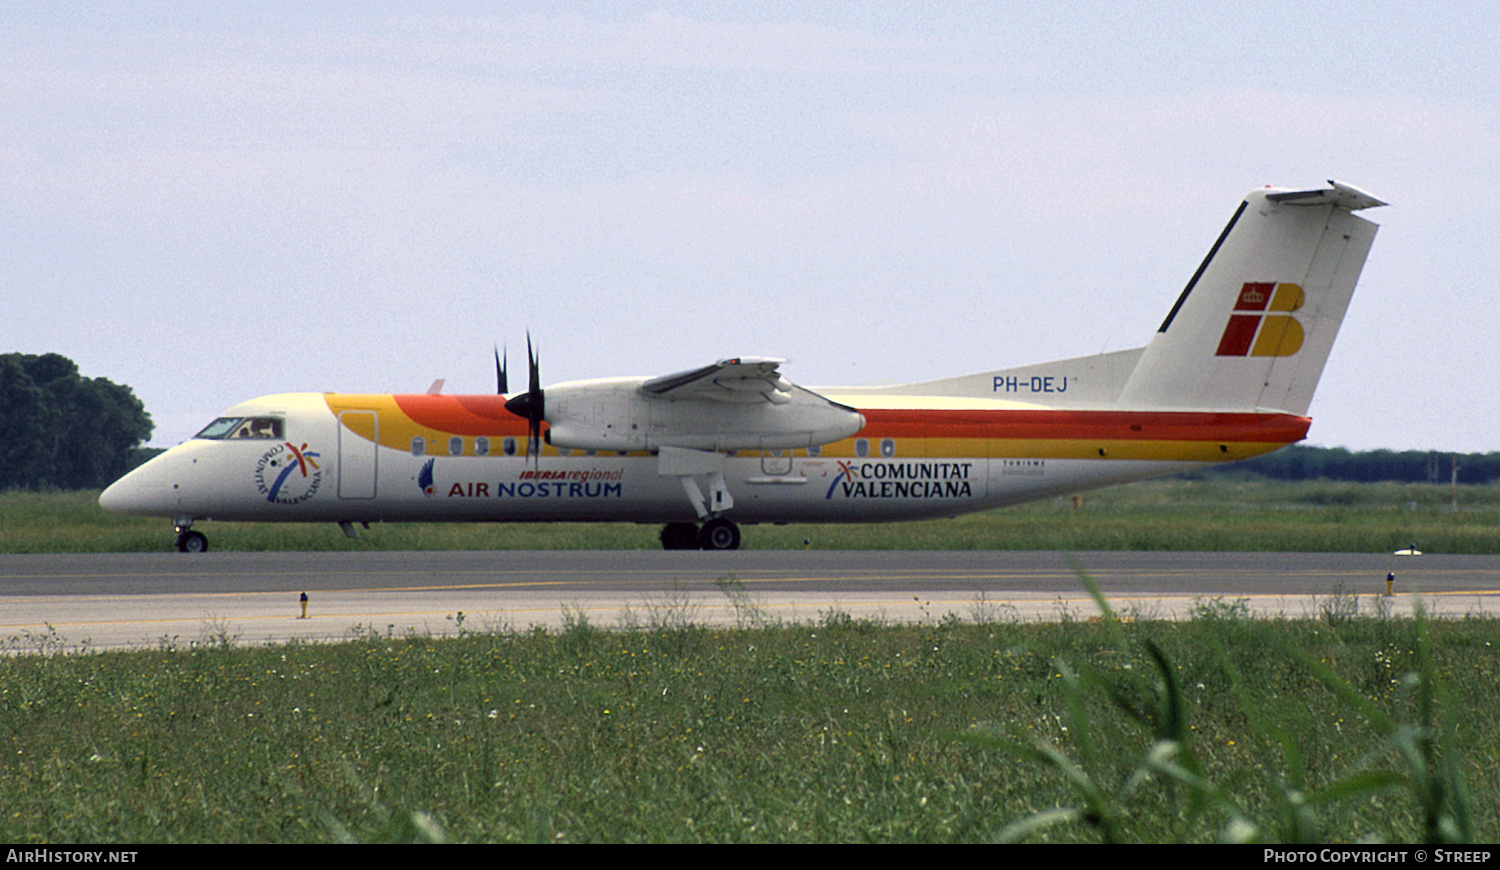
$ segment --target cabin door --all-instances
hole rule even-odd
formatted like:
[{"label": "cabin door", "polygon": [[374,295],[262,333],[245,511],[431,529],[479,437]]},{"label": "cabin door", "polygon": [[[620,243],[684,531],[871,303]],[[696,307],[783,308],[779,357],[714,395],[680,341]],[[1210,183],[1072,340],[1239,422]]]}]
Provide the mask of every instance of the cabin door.
[{"label": "cabin door", "polygon": [[345,411],[340,414],[339,440],[338,493],[342,499],[373,499],[376,494],[377,471],[378,415],[375,411]]}]

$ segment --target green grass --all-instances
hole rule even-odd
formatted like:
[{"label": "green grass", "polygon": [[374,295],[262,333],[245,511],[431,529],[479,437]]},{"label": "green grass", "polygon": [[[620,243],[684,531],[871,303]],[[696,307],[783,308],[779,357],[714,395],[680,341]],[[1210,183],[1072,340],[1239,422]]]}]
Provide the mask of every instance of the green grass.
[{"label": "green grass", "polygon": [[348,643],[249,648],[211,629],[199,643],[129,653],[72,651],[54,634],[13,638],[10,646],[32,654],[0,657],[0,840],[8,842],[290,842],[412,840],[555,842],[958,842],[1013,838],[1042,841],[1386,840],[1493,839],[1500,833],[1499,623],[1481,618],[1424,623],[1325,609],[1321,618],[1264,623],[1247,620],[1241,602],[1202,601],[1191,622],[962,623],[951,616],[921,625],[886,625],[825,612],[816,624],[713,631],[670,605],[621,618],[634,630],[604,631],[576,615],[563,632],[471,632],[446,640],[362,632]]},{"label": "green grass", "polygon": [[[81,652],[53,633],[12,637],[0,668],[0,837],[11,843],[384,841],[658,842],[1203,841],[1494,840],[1500,833],[1499,623],[1485,618],[1427,622],[1356,616],[1333,594],[1313,619],[1252,622],[1242,602],[1204,601],[1184,624],[1135,619],[1024,624],[1003,620],[1004,602],[976,601],[973,625],[949,616],[923,625],[886,625],[828,611],[813,625],[781,626],[728,584],[742,629],[708,630],[668,599],[622,618],[614,632],[567,613],[563,632],[470,631],[450,640],[360,632],[348,643],[246,648],[211,624],[198,642],[139,652]],[[945,521],[871,526],[747,527],[747,547],[961,548],[1390,550],[1415,540],[1430,552],[1497,552],[1499,500],[1489,487],[1462,487],[1456,514],[1447,487],[1166,480],[1092,493],[1077,510],[1063,500]],[[349,543],[333,527],[209,524],[216,549],[656,548],[655,527],[554,525],[380,526]],[[171,541],[166,523],[104,514],[90,493],[0,494],[0,552],[160,551]]]},{"label": "green grass", "polygon": [[[1461,486],[1457,512],[1451,508],[1452,489],[1441,485],[1266,482],[1219,478],[1208,480],[1158,480],[1085,494],[1080,508],[1064,498],[946,520],[869,525],[746,526],[742,546],[748,549],[800,549],[806,540],[816,549],[1093,549],[1386,552],[1417,542],[1424,551],[1447,553],[1500,553],[1500,486]],[[346,540],[334,525],[207,523],[201,525],[215,551],[318,550],[565,549],[658,549],[658,527],[629,524],[377,524],[354,541]],[[170,548],[173,534],[167,521],[117,516],[98,509],[95,492],[43,494],[12,492],[0,494],[0,552],[157,552]]]}]

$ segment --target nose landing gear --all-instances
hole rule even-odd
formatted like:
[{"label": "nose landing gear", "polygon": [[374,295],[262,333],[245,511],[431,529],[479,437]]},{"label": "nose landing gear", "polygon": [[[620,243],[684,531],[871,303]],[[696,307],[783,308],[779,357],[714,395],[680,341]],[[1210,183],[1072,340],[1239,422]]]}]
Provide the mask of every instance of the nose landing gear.
[{"label": "nose landing gear", "polygon": [[209,547],[207,537],[200,532],[194,531],[184,525],[178,525],[177,529],[178,533],[175,543],[175,548],[180,552],[200,553],[208,551]]}]

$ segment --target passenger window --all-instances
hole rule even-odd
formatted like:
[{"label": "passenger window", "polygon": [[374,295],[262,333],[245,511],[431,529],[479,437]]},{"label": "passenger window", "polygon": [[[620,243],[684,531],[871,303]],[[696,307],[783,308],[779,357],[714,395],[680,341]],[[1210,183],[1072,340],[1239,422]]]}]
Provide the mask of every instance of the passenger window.
[{"label": "passenger window", "polygon": [[490,449],[490,443],[488,437],[482,436],[478,436],[475,440],[475,452],[477,456],[488,456]]},{"label": "passenger window", "polygon": [[425,439],[420,436],[414,436],[411,441],[411,452],[413,456],[419,457],[425,454]]},{"label": "passenger window", "polygon": [[463,452],[463,439],[458,436],[453,436],[449,438],[448,451],[451,456],[460,456]]}]

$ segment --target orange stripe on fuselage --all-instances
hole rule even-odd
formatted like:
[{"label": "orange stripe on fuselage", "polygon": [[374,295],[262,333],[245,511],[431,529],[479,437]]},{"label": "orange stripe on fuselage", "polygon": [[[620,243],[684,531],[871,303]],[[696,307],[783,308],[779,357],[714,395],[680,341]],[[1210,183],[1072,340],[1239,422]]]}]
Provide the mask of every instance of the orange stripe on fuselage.
[{"label": "orange stripe on fuselage", "polygon": [[471,436],[505,434],[514,434],[518,426],[524,431],[525,421],[504,409],[506,397],[499,395],[393,395],[396,405],[410,420],[418,425],[452,435]]},{"label": "orange stripe on fuselage", "polygon": [[[1166,452],[1174,459],[1191,441],[1202,445],[1221,444],[1265,445],[1259,449],[1235,450],[1212,459],[1243,458],[1304,439],[1311,419],[1289,414],[1148,411],[861,409],[868,423],[855,437],[824,446],[824,456],[853,455],[854,439],[918,439],[942,454],[956,456],[1022,455],[1096,456],[1098,442],[1124,442],[1145,449],[1152,443],[1182,443]],[[325,394],[329,408],[336,414],[348,410],[370,410],[380,414],[380,443],[396,450],[410,450],[412,438],[486,437],[526,437],[527,422],[504,409],[505,396],[473,395],[384,394],[369,395]],[[1194,460],[1205,450],[1191,449]],[[463,451],[473,454],[472,442]]]}]

